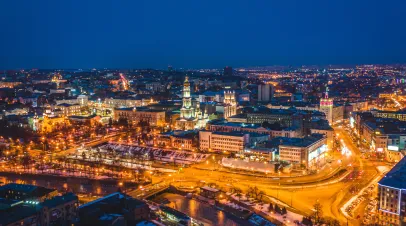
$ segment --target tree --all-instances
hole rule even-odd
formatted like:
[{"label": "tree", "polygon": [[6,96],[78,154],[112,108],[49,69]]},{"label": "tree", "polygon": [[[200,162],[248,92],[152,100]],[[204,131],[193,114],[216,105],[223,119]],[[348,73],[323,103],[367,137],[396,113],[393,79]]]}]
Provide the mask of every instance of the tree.
[{"label": "tree", "polygon": [[249,187],[247,191],[247,192],[246,196],[249,197],[253,197],[254,195],[254,191],[253,187]]},{"label": "tree", "polygon": [[83,150],[82,155],[82,159],[85,160],[86,160],[86,154]]},{"label": "tree", "polygon": [[238,200],[239,202],[242,195],[242,190],[241,189],[236,187],[235,190],[236,195],[238,198]]},{"label": "tree", "polygon": [[283,207],[281,213],[282,215],[286,215],[287,213],[286,207]]},{"label": "tree", "polygon": [[238,201],[240,201],[242,194],[241,193],[237,193],[236,196],[238,199]]},{"label": "tree", "polygon": [[330,226],[340,226],[340,222],[337,220],[331,217],[324,217],[322,220],[323,223]]},{"label": "tree", "polygon": [[258,188],[255,186],[252,191],[254,196],[255,196],[255,199],[258,199],[259,192],[260,192]]},{"label": "tree", "polygon": [[270,212],[274,211],[274,208],[272,203],[269,203],[268,212]]},{"label": "tree", "polygon": [[317,201],[313,206],[313,211],[314,211],[311,217],[311,218],[314,222],[315,224],[319,223],[321,218],[323,214],[322,209],[322,205]]},{"label": "tree", "polygon": [[276,213],[277,213],[281,214],[282,212],[281,208],[280,208],[276,203],[274,208]]},{"label": "tree", "polygon": [[28,167],[29,168],[31,161],[31,157],[27,151],[22,158],[21,161],[22,166],[23,165],[25,171]]},{"label": "tree", "polygon": [[300,222],[304,225],[311,226],[312,224],[312,223],[311,219],[307,218],[308,217],[303,217],[302,222]]},{"label": "tree", "polygon": [[128,121],[128,120],[129,119],[120,117],[118,120],[117,124],[120,126],[127,127],[128,127],[128,123],[129,125]]},{"label": "tree", "polygon": [[262,203],[262,199],[265,194],[263,191],[259,191],[258,196],[259,201],[261,201]]}]

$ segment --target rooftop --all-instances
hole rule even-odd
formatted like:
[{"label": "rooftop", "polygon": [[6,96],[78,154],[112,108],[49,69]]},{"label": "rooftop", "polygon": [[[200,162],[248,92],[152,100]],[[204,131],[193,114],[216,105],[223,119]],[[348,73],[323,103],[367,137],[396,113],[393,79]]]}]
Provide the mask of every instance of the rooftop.
[{"label": "rooftop", "polygon": [[74,104],[63,103],[56,105],[59,106],[66,107],[75,106],[79,106],[79,104]]},{"label": "rooftop", "polygon": [[322,134],[312,134],[312,135],[302,138],[296,138],[280,137],[276,137],[269,141],[267,147],[270,146],[276,147],[281,146],[286,146],[303,147],[307,147],[325,138],[324,137]]},{"label": "rooftop", "polygon": [[246,134],[248,133],[236,132],[212,132],[212,134],[220,135],[229,136],[242,137]]},{"label": "rooftop", "polygon": [[18,205],[14,207],[6,210],[1,210],[0,213],[0,225],[8,225],[20,220],[36,215],[37,215],[37,210],[35,206],[29,205]]},{"label": "rooftop", "polygon": [[41,206],[45,206],[49,208],[50,208],[61,205],[61,204],[66,203],[73,201],[78,201],[78,197],[74,194],[72,193],[67,193],[67,194],[60,196],[55,196],[54,198],[45,200],[42,204],[41,202]]},{"label": "rooftop", "polygon": [[397,188],[400,189],[406,189],[406,158],[404,158],[394,166],[378,183],[379,185]]}]

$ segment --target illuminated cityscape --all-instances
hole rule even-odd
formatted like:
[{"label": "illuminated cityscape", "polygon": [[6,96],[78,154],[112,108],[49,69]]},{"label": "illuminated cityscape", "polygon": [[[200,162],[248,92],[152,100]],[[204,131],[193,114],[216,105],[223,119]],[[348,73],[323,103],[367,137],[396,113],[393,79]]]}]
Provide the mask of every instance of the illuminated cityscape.
[{"label": "illuminated cityscape", "polygon": [[403,13],[406,3],[394,3],[390,6],[372,1],[367,4],[322,2],[267,3],[177,2],[154,4],[149,2],[113,3],[53,3],[40,1],[22,6],[14,2],[0,3],[3,32],[0,41],[0,226],[85,226],[90,225],[113,226],[176,226],[180,225],[273,226],[406,225],[406,51]]}]

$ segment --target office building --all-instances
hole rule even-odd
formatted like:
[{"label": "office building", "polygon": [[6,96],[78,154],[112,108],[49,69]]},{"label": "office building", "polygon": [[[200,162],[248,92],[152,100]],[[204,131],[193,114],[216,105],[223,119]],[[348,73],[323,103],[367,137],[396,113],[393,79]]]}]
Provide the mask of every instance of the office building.
[{"label": "office building", "polygon": [[326,116],[326,118],[331,126],[333,123],[333,99],[329,98],[328,93],[328,87],[326,87],[326,91],[324,96],[325,97],[320,99],[320,106],[319,111],[323,112]]},{"label": "office building", "polygon": [[225,76],[232,76],[233,75],[233,71],[232,67],[228,66],[227,65],[224,69],[223,74]]},{"label": "office building", "polygon": [[406,160],[404,157],[400,162],[395,165],[378,183],[378,225],[406,225],[406,164]]},{"label": "office building", "polygon": [[272,85],[270,84],[261,84],[259,85],[258,86],[258,101],[261,102],[268,102],[272,100],[274,90]]},{"label": "office building", "polygon": [[302,138],[297,138],[277,137],[272,139],[267,146],[276,148],[279,152],[279,160],[288,162],[299,168],[303,167],[307,169],[313,170],[317,170],[325,164],[325,155],[327,151],[326,137],[321,134],[313,134]]},{"label": "office building", "polygon": [[[111,194],[93,201],[87,203],[79,207],[80,225],[107,225],[111,226],[116,225],[135,225],[135,223],[144,220],[149,219],[150,215],[150,210],[148,204],[144,201],[133,198],[125,194],[118,192]],[[120,224],[112,224],[112,222],[116,222]]]},{"label": "office building", "polygon": [[163,126],[165,123],[165,111],[140,108],[134,108],[115,108],[114,111],[114,120],[125,119],[129,122],[133,124],[137,124],[140,122],[146,122],[151,126]]},{"label": "office building", "polygon": [[203,131],[199,131],[199,139],[200,149],[204,151],[230,152],[240,152],[240,153],[244,151],[244,147],[249,143],[249,134],[245,133],[235,132],[221,132]]}]

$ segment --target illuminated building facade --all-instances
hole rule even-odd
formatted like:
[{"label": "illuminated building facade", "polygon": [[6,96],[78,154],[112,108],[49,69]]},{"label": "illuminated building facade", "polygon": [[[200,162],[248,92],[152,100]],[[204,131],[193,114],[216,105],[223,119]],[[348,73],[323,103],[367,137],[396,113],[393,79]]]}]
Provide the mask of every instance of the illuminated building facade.
[{"label": "illuminated building facade", "polygon": [[203,131],[199,131],[199,138],[200,150],[208,151],[231,152],[237,152],[242,153],[246,145],[249,141],[249,133],[229,132],[221,132]]},{"label": "illuminated building facade", "polygon": [[137,124],[142,121],[145,122],[149,123],[150,126],[163,126],[165,123],[165,111],[155,110],[146,109],[126,108],[115,108],[114,111],[114,120],[119,120],[120,118],[128,120],[128,122],[135,124]]},{"label": "illuminated building facade", "polygon": [[326,137],[321,134],[311,134],[313,135],[302,138],[294,138],[278,137],[271,140],[271,143],[279,149],[279,160],[283,161],[287,161],[295,166],[301,166],[313,170],[318,169],[325,164],[325,155],[327,151]]},{"label": "illuminated building facade", "polygon": [[328,121],[331,126],[333,122],[333,99],[329,98],[328,93],[328,87],[326,87],[326,90],[324,98],[321,98],[320,101],[320,108],[319,110],[325,114]]},{"label": "illuminated building facade", "polygon": [[208,120],[208,118],[207,114],[201,112],[200,107],[200,103],[197,103],[197,105],[196,110],[192,105],[192,99],[190,93],[190,83],[188,79],[188,77],[186,77],[184,83],[183,91],[182,96],[182,107],[180,110],[180,117],[177,119],[176,124],[176,128],[179,130],[191,130],[205,127],[206,124]]},{"label": "illuminated building facade", "polygon": [[237,114],[237,103],[235,97],[235,91],[225,91],[224,94],[224,105],[225,103],[224,110],[224,118],[226,119]]},{"label": "illuminated building facade", "polygon": [[406,221],[406,181],[404,178],[406,171],[406,160],[404,157],[400,162],[391,169],[378,183],[378,225],[405,225]]}]

